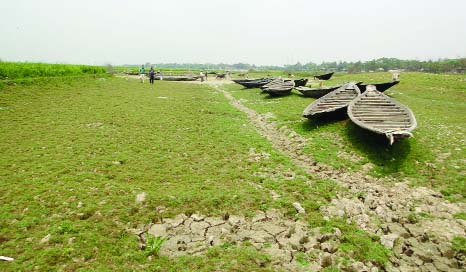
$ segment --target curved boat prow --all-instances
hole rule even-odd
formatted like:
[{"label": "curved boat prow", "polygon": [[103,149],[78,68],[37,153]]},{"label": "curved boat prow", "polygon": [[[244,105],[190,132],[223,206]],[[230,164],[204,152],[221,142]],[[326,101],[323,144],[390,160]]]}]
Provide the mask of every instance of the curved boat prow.
[{"label": "curved boat prow", "polygon": [[392,144],[397,140],[405,138],[413,137],[413,135],[411,132],[407,131],[394,131],[392,132],[386,132],[385,134],[389,141],[390,145],[394,145]]}]

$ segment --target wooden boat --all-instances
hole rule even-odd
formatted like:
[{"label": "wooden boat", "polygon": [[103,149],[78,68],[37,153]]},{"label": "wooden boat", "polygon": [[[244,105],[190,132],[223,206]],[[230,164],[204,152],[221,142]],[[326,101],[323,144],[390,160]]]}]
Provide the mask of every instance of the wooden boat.
[{"label": "wooden boat", "polygon": [[267,84],[273,80],[273,78],[262,78],[258,79],[241,79],[233,80],[234,82],[243,86],[246,88],[259,88]]},{"label": "wooden boat", "polygon": [[[339,85],[337,86],[325,87],[319,88],[299,87],[295,87],[296,91],[297,90],[306,97],[319,98],[343,86],[344,85]],[[357,85],[360,84],[363,82],[359,82],[355,84]]]},{"label": "wooden boat", "polygon": [[412,136],[411,131],[415,129],[417,125],[414,115],[410,109],[393,99],[378,91],[374,85],[368,85],[365,92],[351,102],[348,107],[348,115],[355,124],[363,128],[379,134],[385,135],[389,140],[390,144],[392,144],[399,139]]},{"label": "wooden boat", "polygon": [[383,92],[395,85],[399,83],[399,81],[394,81],[390,82],[373,84],[362,84],[362,82],[358,84],[357,84],[360,89],[361,93],[363,93],[366,91],[366,87],[370,85],[374,85],[375,87],[379,92]]},{"label": "wooden boat", "polygon": [[304,117],[309,118],[323,114],[333,112],[341,111],[345,109],[351,101],[355,99],[360,93],[360,91],[355,82],[350,82],[333,91],[322,97],[312,103],[304,110],[303,115]]},{"label": "wooden boat", "polygon": [[329,73],[321,75],[314,76],[314,78],[321,80],[328,80],[333,76],[334,72],[330,72],[332,73]]},{"label": "wooden boat", "polygon": [[268,83],[260,87],[263,90],[271,87],[280,86],[285,82],[287,82],[280,78],[276,78],[272,80]]},{"label": "wooden boat", "polygon": [[308,83],[308,79],[296,79],[298,80],[294,80],[294,86],[297,87],[304,86]]},{"label": "wooden boat", "polygon": [[299,91],[301,93],[306,97],[319,98],[337,89],[342,86],[335,86],[323,88],[312,88],[301,86],[299,87],[295,87],[295,89]]},{"label": "wooden boat", "polygon": [[197,76],[155,76],[155,80],[172,81],[194,81],[200,78]]},{"label": "wooden boat", "polygon": [[262,89],[262,90],[272,96],[281,96],[290,94],[294,86],[294,81],[284,81],[281,79],[276,79],[260,88]]}]

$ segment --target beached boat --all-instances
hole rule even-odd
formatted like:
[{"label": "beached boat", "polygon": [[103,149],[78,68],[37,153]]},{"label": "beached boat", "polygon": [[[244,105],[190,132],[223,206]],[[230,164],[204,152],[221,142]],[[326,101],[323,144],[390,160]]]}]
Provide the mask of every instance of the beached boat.
[{"label": "beached boat", "polygon": [[281,79],[274,79],[273,81],[267,84],[260,88],[264,91],[263,92],[267,93],[272,96],[281,96],[290,94],[294,86],[294,81],[284,81]]},{"label": "beached boat", "polygon": [[331,92],[315,101],[308,106],[303,112],[303,116],[307,118],[311,118],[323,114],[333,112],[337,112],[345,110],[349,103],[359,95],[360,91],[355,82],[350,82]]},{"label": "beached boat", "polygon": [[300,87],[295,87],[296,91],[297,90],[306,97],[319,98],[337,89],[342,86],[336,86],[321,88],[311,88],[302,86]]},{"label": "beached boat", "polygon": [[361,93],[363,93],[366,91],[366,87],[369,85],[374,85],[376,89],[380,92],[383,92],[395,85],[399,83],[399,81],[393,81],[391,82],[382,83],[372,84],[363,84],[362,82],[357,84],[360,89]]},{"label": "beached boat", "polygon": [[297,87],[304,86],[308,83],[308,79],[303,79],[305,78],[301,79],[294,80],[294,86]]},{"label": "beached boat", "polygon": [[[283,84],[285,81],[283,79],[279,78],[276,78],[272,80],[266,84],[260,87],[262,89],[264,89],[275,86],[279,86]],[[288,81],[291,82],[293,81]]]},{"label": "beached boat", "polygon": [[243,86],[246,88],[259,88],[265,85],[273,80],[273,78],[262,78],[258,79],[239,79],[233,80],[234,82]]},{"label": "beached boat", "polygon": [[412,136],[412,130],[416,129],[417,123],[415,117],[411,110],[407,107],[377,90],[374,85],[368,85],[365,92],[351,102],[348,107],[348,114],[351,120],[357,125],[363,128],[379,134],[385,135],[389,140],[390,144],[393,144],[396,140]]},{"label": "beached boat", "polygon": [[[296,91],[297,90],[306,97],[319,98],[341,87],[343,85],[337,85],[339,86],[323,87],[319,88],[299,87],[295,87]],[[357,84],[359,88],[359,84],[363,83],[361,82],[355,83]]]},{"label": "beached boat", "polygon": [[172,81],[194,81],[200,78],[197,76],[155,76],[155,80]]},{"label": "beached boat", "polygon": [[322,80],[328,80],[333,76],[334,72],[330,72],[332,73],[329,73],[321,75],[314,76],[315,79]]}]

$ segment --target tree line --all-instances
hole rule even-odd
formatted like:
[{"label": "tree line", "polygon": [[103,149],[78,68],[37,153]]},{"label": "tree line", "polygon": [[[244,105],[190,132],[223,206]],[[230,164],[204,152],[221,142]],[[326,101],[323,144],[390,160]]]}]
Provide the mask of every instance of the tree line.
[{"label": "tree line", "polygon": [[407,71],[419,71],[433,73],[445,73],[454,72],[465,73],[466,69],[466,58],[430,60],[423,61],[417,60],[403,60],[395,58],[381,58],[373,60],[365,61],[349,62],[345,61],[323,62],[319,64],[311,62],[303,64],[299,62],[291,65],[277,66],[257,66],[253,64],[242,63],[230,64],[221,63],[217,64],[182,63],[161,63],[153,65],[159,68],[185,69],[202,70],[268,70],[291,71],[334,71],[354,73],[357,72],[386,71],[396,69],[401,69]]}]

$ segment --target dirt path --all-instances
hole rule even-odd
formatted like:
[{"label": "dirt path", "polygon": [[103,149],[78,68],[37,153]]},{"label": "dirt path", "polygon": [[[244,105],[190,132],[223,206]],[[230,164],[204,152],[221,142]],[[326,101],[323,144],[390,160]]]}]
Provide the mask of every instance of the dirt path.
[{"label": "dirt path", "polygon": [[450,242],[455,236],[466,237],[466,221],[454,218],[455,214],[466,211],[466,205],[462,203],[451,203],[444,199],[442,194],[425,187],[410,187],[408,183],[383,180],[369,176],[365,173],[371,168],[370,164],[366,165],[362,171],[350,174],[316,162],[302,150],[306,144],[306,139],[286,127],[278,128],[276,124],[268,120],[266,115],[262,115],[242,104],[241,100],[237,100],[219,84],[209,84],[225,96],[233,106],[247,115],[250,122],[255,126],[259,133],[270,141],[273,147],[290,157],[295,164],[306,170],[309,174],[334,180],[349,191],[332,200],[330,205],[322,209],[322,213],[329,216],[340,216],[354,221],[363,229],[380,237],[383,245],[393,249],[394,257],[386,268],[390,271],[454,271],[466,265],[466,256],[462,253],[453,251]]}]

